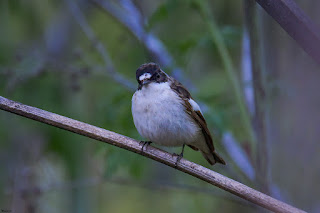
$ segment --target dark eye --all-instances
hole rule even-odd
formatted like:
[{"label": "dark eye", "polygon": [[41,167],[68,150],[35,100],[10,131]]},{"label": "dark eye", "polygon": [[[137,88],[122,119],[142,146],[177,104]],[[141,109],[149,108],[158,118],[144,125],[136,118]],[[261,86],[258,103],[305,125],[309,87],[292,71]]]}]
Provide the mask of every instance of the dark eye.
[{"label": "dark eye", "polygon": [[160,74],[157,74],[156,77],[158,79],[160,79],[161,75],[160,77]]}]

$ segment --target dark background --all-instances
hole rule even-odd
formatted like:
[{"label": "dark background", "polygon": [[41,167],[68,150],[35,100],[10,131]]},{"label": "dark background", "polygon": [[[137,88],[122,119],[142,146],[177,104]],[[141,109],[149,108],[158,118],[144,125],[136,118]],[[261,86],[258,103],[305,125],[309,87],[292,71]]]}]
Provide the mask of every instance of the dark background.
[{"label": "dark background", "polygon": [[[131,98],[136,88],[135,71],[141,64],[152,61],[160,64],[163,70],[174,76],[186,86],[200,105],[213,135],[216,148],[227,161],[227,166],[215,165],[211,169],[309,212],[320,212],[320,141],[320,68],[299,46],[262,8],[251,6],[245,1],[199,1],[195,0],[139,1],[122,0],[116,1],[106,1],[105,8],[93,1],[13,0],[1,0],[0,5],[0,95],[10,99],[101,127],[143,141],[135,129],[131,114]],[[16,212],[207,212],[259,212],[263,210],[226,192],[187,175],[136,154],[2,111],[0,111],[0,209]],[[320,26],[319,1],[297,0],[298,5]],[[264,98],[254,101],[253,95],[258,91],[252,80],[252,71],[258,71],[261,75]],[[187,148],[184,157],[204,166],[210,167],[200,153]],[[180,153],[180,148],[165,149],[171,152]],[[262,111],[262,117],[256,116],[257,109]],[[254,21],[254,26],[246,22],[246,18]],[[255,137],[260,130],[266,134]],[[256,15],[249,15],[250,8]]]}]

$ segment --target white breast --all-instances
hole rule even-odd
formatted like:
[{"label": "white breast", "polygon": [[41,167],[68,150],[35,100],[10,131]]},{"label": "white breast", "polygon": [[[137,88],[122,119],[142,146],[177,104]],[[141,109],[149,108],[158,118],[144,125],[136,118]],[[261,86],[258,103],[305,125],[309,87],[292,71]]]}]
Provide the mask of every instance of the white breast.
[{"label": "white breast", "polygon": [[198,137],[202,134],[199,127],[195,122],[185,111],[183,104],[183,102],[174,91],[172,91],[168,82],[163,83],[152,83],[135,92],[132,99],[132,112],[135,126],[141,135],[154,143],[166,146],[180,146],[184,144],[191,144],[195,142]]}]

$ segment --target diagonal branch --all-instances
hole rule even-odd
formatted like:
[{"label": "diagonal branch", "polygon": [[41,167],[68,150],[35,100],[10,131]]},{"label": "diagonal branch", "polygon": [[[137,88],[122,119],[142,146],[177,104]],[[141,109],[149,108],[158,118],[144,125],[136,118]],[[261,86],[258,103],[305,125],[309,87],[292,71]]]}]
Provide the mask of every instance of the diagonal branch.
[{"label": "diagonal branch", "polygon": [[133,139],[98,127],[75,120],[53,113],[13,101],[0,96],[0,109],[28,118],[60,128],[69,131],[100,141],[128,150],[139,154],[186,173],[211,184],[240,197],[249,201],[272,211],[279,212],[293,213],[304,212],[304,211],[296,208],[262,193],[251,188],[245,185],[224,176],[211,170],[184,159],[180,160],[177,166],[175,165],[177,158],[169,153],[148,145],[145,151],[141,152],[141,146],[139,142]]},{"label": "diagonal branch", "polygon": [[156,61],[164,66],[172,69],[172,75],[190,88],[194,87],[193,86],[190,80],[184,77],[183,72],[181,68],[177,66],[174,59],[167,49],[163,42],[154,34],[152,32],[148,32],[145,28],[145,17],[143,17],[141,13],[132,1],[133,0],[123,0],[116,4],[112,1],[96,0],[90,0],[94,5],[99,8],[111,15],[124,26],[141,42]]},{"label": "diagonal branch", "polygon": [[105,47],[97,38],[94,32],[86,20],[84,15],[81,11],[77,3],[72,0],[66,0],[66,2],[72,14],[89,40],[96,49],[103,59],[105,64],[106,69],[108,72],[109,76],[111,76],[114,80],[122,85],[123,85],[128,89],[132,91],[136,88],[134,84],[127,79],[122,75],[118,73],[117,73],[110,56],[109,55]]},{"label": "diagonal branch", "polygon": [[296,1],[292,0],[256,0],[256,1],[271,17],[280,24],[280,25],[288,34],[290,36],[303,48],[305,52],[309,54],[319,65],[320,63],[320,29],[300,7],[296,3]]},{"label": "diagonal branch", "polygon": [[122,23],[138,40],[144,44],[146,48],[150,51],[161,64],[165,66],[173,66],[173,59],[161,41],[155,36],[151,33],[145,31],[143,23],[143,18],[141,14],[140,14],[138,10],[131,1],[120,1],[120,3],[124,8],[121,7],[113,2],[109,1],[97,0],[91,0],[96,6],[100,8],[109,13]]}]

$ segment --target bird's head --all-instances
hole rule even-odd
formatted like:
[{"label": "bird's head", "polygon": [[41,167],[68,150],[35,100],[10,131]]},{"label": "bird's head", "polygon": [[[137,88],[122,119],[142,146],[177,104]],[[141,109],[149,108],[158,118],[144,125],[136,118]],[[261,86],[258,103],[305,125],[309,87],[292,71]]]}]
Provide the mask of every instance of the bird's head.
[{"label": "bird's head", "polygon": [[145,63],[147,64],[143,64],[137,69],[136,74],[136,78],[139,84],[139,89],[143,88],[142,87],[147,85],[151,83],[160,83],[167,82],[168,80],[168,75],[164,72],[163,72],[158,64],[154,63]]}]

